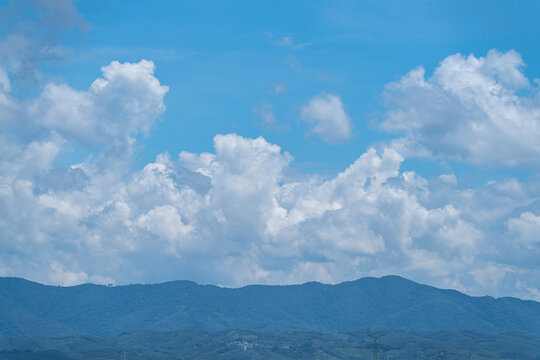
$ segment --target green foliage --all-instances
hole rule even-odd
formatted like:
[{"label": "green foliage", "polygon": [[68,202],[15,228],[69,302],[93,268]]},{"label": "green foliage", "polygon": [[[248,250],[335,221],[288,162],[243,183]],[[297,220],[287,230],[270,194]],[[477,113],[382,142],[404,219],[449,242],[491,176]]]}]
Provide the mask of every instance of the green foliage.
[{"label": "green foliage", "polygon": [[[150,285],[134,285],[111,287],[88,284],[71,287],[47,286],[16,278],[0,278],[0,318],[8,321],[26,334],[50,336],[77,335],[85,334],[99,336],[137,330],[167,331],[177,329],[197,329],[207,331],[219,331],[229,329],[245,329],[259,331],[290,331],[341,332],[370,327],[420,331],[439,330],[467,330],[488,333],[519,331],[540,334],[540,303],[510,298],[470,297],[453,290],[443,290],[423,285],[395,276],[381,278],[367,278],[335,285],[325,285],[313,282],[295,286],[249,286],[237,289],[230,289],[184,281],[179,281]],[[18,336],[13,328],[0,321],[0,336]]]},{"label": "green foliage", "polygon": [[288,332],[274,333],[232,330],[210,333],[193,330],[179,330],[170,332],[153,332],[143,331],[127,333],[116,336],[92,337],[33,338],[31,342],[24,338],[5,338],[0,340],[0,359],[23,359],[90,360],[123,359],[124,351],[128,360],[141,359],[147,360],[210,359],[223,360],[236,359],[341,359],[352,360],[371,359],[373,348],[373,336],[377,337],[380,360],[397,359],[405,360],[430,359],[437,359],[440,351],[445,351],[447,360],[504,360],[516,359],[525,360],[540,360],[540,337],[521,333],[487,334],[454,331],[420,332],[393,330],[364,330],[345,333],[328,334],[309,332]]}]

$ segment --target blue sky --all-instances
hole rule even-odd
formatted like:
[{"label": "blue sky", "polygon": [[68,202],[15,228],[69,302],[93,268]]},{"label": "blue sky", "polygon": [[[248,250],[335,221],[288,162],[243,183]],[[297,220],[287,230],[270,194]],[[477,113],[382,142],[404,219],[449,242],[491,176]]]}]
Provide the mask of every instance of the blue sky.
[{"label": "blue sky", "polygon": [[[77,5],[91,27],[87,32],[69,31],[66,42],[75,53],[51,68],[51,72],[80,89],[86,88],[99,74],[99,68],[113,60],[126,61],[153,60],[156,64],[156,76],[170,87],[166,102],[167,110],[142,143],[144,149],[138,156],[140,166],[164,151],[176,153],[182,150],[210,151],[214,134],[234,132],[251,138],[261,135],[292,153],[299,164],[308,163],[310,169],[334,172],[343,169],[370,145],[394,135],[379,131],[372,123],[384,116],[380,96],[388,82],[395,81],[412,69],[422,64],[429,74],[445,56],[457,53],[482,55],[494,48],[503,51],[517,48],[527,63],[526,73],[529,78],[539,77],[539,71],[530,65],[540,62],[536,40],[540,34],[535,17],[538,4],[530,2],[528,7],[496,2],[471,2],[400,2],[391,1],[294,3],[242,2],[227,5],[219,1],[202,4],[189,2],[163,1],[152,7],[142,1],[82,2]],[[316,139],[305,136],[305,128],[299,119],[300,105],[319,92],[339,93],[354,123],[354,138],[338,146],[328,146]],[[290,131],[262,127],[253,110],[261,103],[271,103],[277,121],[290,127]],[[416,170],[433,176],[431,164],[412,164]],[[283,94],[273,94],[274,85],[285,86]],[[283,39],[290,39],[291,45],[284,44]]]},{"label": "blue sky", "polygon": [[48,283],[73,284],[84,282],[155,282],[181,278],[230,286],[258,283],[337,282],[364,276],[396,275],[473,294],[508,295],[539,299],[540,213],[538,169],[540,165],[540,104],[536,79],[540,77],[538,3],[494,1],[278,1],[198,2],[176,1],[36,1],[1,1],[0,54],[0,128],[2,132],[1,201],[2,206],[0,275],[16,275]]}]

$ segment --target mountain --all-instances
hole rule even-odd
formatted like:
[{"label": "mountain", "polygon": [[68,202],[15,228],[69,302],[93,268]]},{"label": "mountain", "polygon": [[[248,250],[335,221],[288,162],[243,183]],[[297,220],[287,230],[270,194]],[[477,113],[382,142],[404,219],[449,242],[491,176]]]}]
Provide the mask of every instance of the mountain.
[{"label": "mountain", "polygon": [[396,276],[387,276],[380,278],[366,278],[334,285],[327,285],[313,282],[300,285],[280,286],[257,285],[234,289],[179,281],[148,285],[131,285],[111,287],[89,284],[70,287],[48,286],[17,278],[0,278],[0,335],[7,336],[19,335],[18,331],[28,334],[49,336],[118,334],[135,330],[166,331],[176,329],[196,329],[206,331],[216,331],[230,329],[242,329],[258,331],[282,331],[286,330],[326,332],[340,332],[366,328],[382,328],[420,331],[443,330],[466,330],[484,333],[497,333],[509,331],[521,331],[540,335],[540,303],[512,298],[471,297],[453,290],[443,290],[421,284]]}]

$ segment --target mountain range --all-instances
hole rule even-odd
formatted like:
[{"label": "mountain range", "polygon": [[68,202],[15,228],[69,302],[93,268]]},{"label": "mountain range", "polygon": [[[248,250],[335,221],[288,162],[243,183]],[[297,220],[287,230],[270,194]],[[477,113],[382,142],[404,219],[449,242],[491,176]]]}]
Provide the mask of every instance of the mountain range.
[{"label": "mountain range", "polygon": [[538,335],[540,331],[540,302],[512,298],[472,297],[454,290],[445,290],[421,284],[396,276],[386,276],[379,278],[365,278],[333,285],[312,282],[299,285],[274,286],[254,285],[238,288],[224,288],[212,285],[201,285],[188,281],[175,281],[158,284],[111,286],[89,284],[67,287],[45,285],[18,278],[0,278],[0,336],[16,336],[22,334],[48,336],[85,335],[101,336],[139,330],[166,331],[178,329],[194,329],[204,331],[218,331],[230,329],[240,329],[258,331],[311,331],[325,333],[349,331],[370,328],[398,329],[415,331],[462,330],[489,333],[520,331]]}]

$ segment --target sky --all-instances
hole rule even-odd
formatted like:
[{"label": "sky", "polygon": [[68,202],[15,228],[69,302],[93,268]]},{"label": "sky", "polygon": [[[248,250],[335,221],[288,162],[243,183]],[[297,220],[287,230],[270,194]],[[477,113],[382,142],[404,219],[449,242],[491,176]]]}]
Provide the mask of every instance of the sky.
[{"label": "sky", "polygon": [[54,285],[151,283],[182,279],[233,287],[255,284],[336,283],[368,276],[398,275],[433,286],[455,289],[471,295],[509,296],[540,300],[540,51],[539,3],[535,1],[234,1],[142,1],[0,0],[0,276],[15,276]]}]

